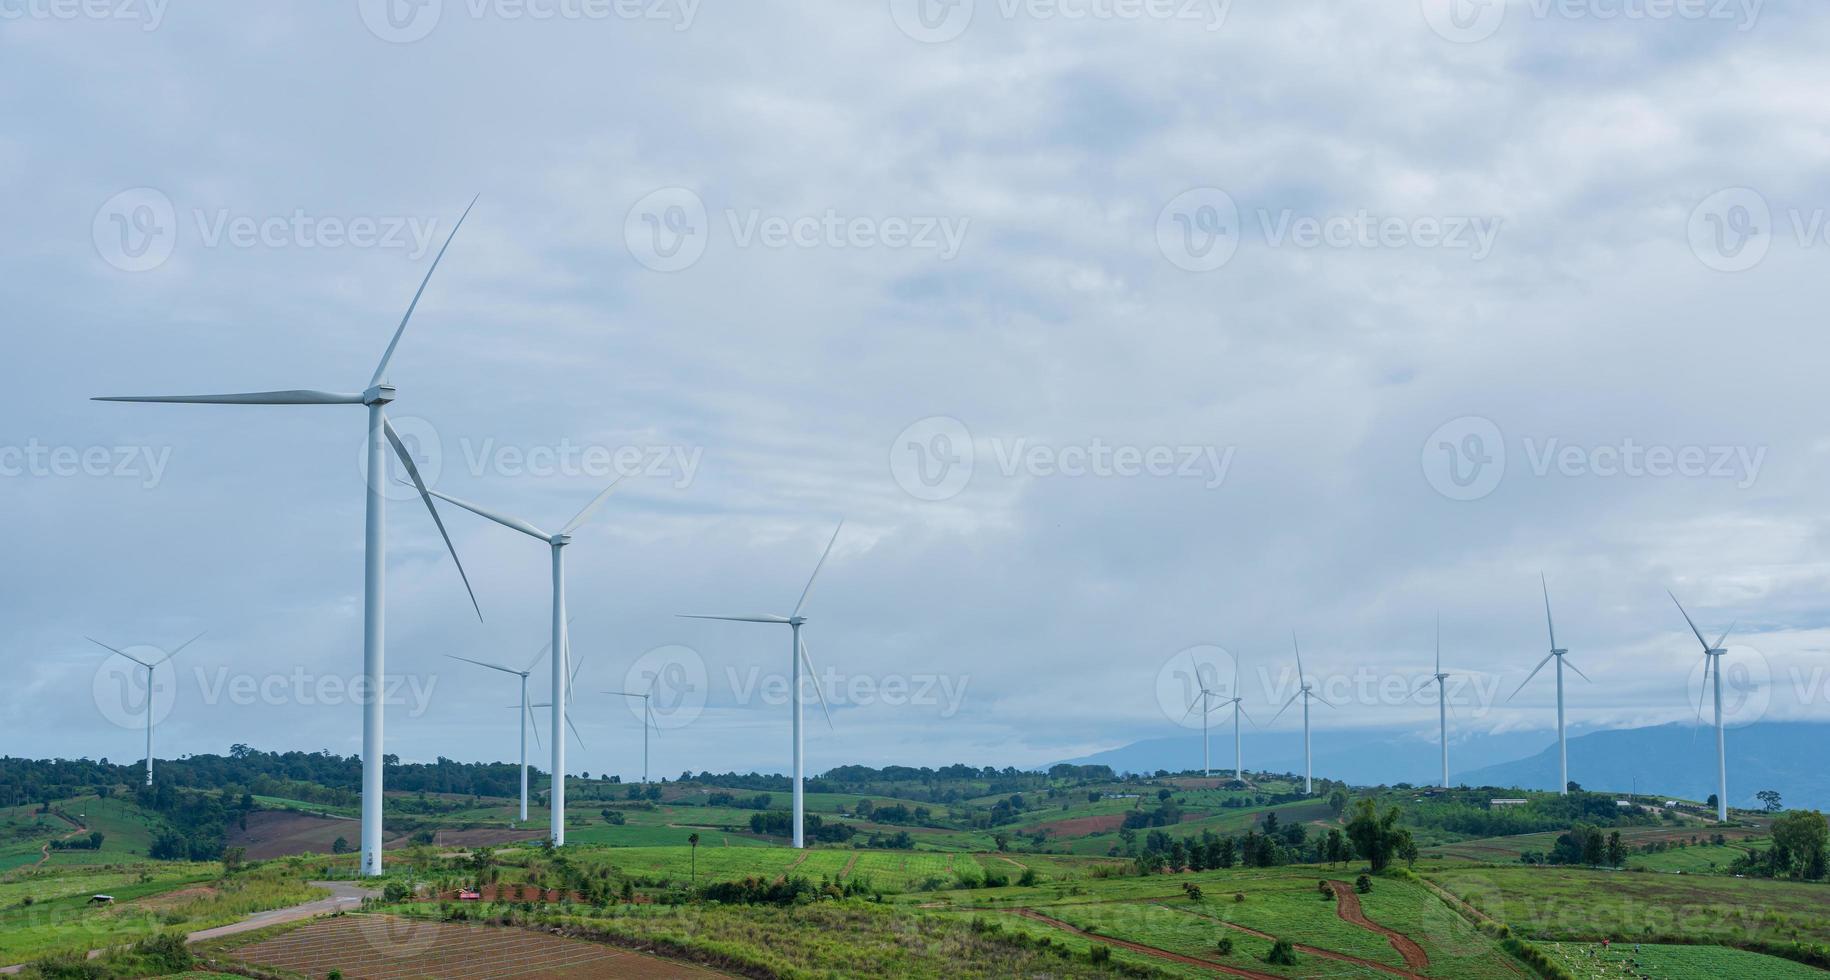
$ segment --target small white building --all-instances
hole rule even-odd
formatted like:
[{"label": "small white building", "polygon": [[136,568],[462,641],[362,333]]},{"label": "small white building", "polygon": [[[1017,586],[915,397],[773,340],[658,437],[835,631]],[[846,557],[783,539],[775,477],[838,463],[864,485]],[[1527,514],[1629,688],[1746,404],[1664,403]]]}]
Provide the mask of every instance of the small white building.
[{"label": "small white building", "polygon": [[1490,809],[1501,809],[1521,806],[1525,805],[1529,802],[1524,799],[1502,798],[1490,799]]}]

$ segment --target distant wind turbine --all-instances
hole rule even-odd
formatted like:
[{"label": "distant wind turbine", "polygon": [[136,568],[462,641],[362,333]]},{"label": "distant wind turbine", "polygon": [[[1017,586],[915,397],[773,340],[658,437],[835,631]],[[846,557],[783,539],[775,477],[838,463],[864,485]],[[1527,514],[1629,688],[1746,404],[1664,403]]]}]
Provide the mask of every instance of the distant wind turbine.
[{"label": "distant wind turbine", "polygon": [[1560,779],[1558,790],[1561,795],[1568,795],[1569,779],[1565,725],[1564,681],[1562,671],[1566,665],[1586,681],[1591,680],[1573,664],[1566,660],[1568,650],[1557,646],[1546,580],[1541,573],[1541,586],[1543,590],[1551,650],[1507,701],[1514,699],[1546,664],[1554,658],[1557,662],[1556,676],[1557,722]]},{"label": "distant wind turbine", "polygon": [[1298,669],[1299,689],[1271,720],[1270,724],[1274,724],[1278,717],[1300,698],[1303,703],[1303,722],[1305,765],[1305,795],[1313,794],[1312,754],[1310,728],[1310,701],[1318,701],[1331,707],[1338,707],[1314,692],[1313,687],[1306,679],[1300,657],[1300,649],[1294,631],[1292,637]]},{"label": "distant wind turbine", "polygon": [[1231,698],[1220,698],[1219,693],[1209,689],[1201,678],[1197,667],[1195,677],[1198,688],[1198,693],[1184,719],[1198,707],[1202,710],[1203,734],[1204,776],[1211,776],[1210,741],[1208,733],[1208,716],[1215,698],[1218,704],[1232,706],[1235,741],[1235,779],[1243,782],[1242,756],[1239,719],[1243,712],[1242,703],[1243,699],[1238,692],[1238,662],[1235,657],[1235,673]]},{"label": "distant wind turbine", "polygon": [[146,669],[146,699],[145,703],[146,725],[146,786],[153,785],[153,759],[152,740],[154,720],[153,699],[155,668],[171,660],[186,647],[202,636],[201,632],[162,658],[151,662],[143,661],[122,650],[104,643],[91,637],[86,637],[92,642]]},{"label": "distant wind turbine", "polygon": [[760,623],[790,626],[792,635],[791,664],[793,767],[792,847],[804,848],[803,823],[804,810],[803,789],[804,772],[803,755],[802,716],[803,699],[801,669],[804,663],[830,728],[832,724],[829,709],[801,635],[801,629],[807,619],[802,614],[813,586],[843,526],[840,521],[791,614],[787,616],[764,614],[743,616],[682,614],[684,618]]},{"label": "distant wind turbine", "polygon": [[1432,683],[1438,686],[1440,740],[1442,773],[1441,786],[1446,789],[1450,786],[1446,725],[1447,712],[1446,693],[1446,681],[1450,675],[1443,672],[1441,662],[1441,623],[1438,615],[1436,631],[1435,673],[1427,680],[1417,686],[1406,699],[1407,701]]},{"label": "distant wind turbine", "polygon": [[[564,548],[572,541],[571,533],[588,521],[621,479],[620,474],[557,533],[548,533],[524,521],[489,510],[479,505],[436,491],[430,491],[432,495],[487,519],[547,543],[550,548],[552,573],[552,636],[548,647],[561,652],[552,659],[550,706],[552,710],[552,729],[557,732],[566,722],[566,710],[572,698],[569,690],[567,629]],[[549,838],[555,847],[565,844],[565,746],[563,738],[556,737],[552,755],[553,789],[550,802],[551,817]]]},{"label": "distant wind turbine", "polygon": [[655,684],[658,680],[658,675],[651,682],[646,692],[640,694],[621,691],[608,691],[603,693],[625,697],[640,699],[642,703],[643,739],[643,769],[642,781],[645,786],[649,781],[649,732],[652,727],[658,735],[658,726],[654,724],[651,707],[651,701]]},{"label": "distant wind turbine", "polygon": [[1722,645],[1734,626],[1733,622],[1712,645],[1708,642],[1673,594],[1667,590],[1702,646],[1704,661],[1704,694],[1699,698],[1698,715],[1699,724],[1702,710],[1702,697],[1707,697],[1713,667],[1714,681],[1713,691],[1718,762],[1718,785],[1717,802],[1718,820],[1725,822],[1728,818],[1728,802],[1725,743],[1725,722],[1723,709],[1721,660],[1728,652]]},{"label": "distant wind turbine", "polygon": [[528,723],[532,715],[532,711],[528,696],[527,682],[532,670],[551,648],[550,640],[529,663],[527,668],[518,670],[498,664],[447,654],[448,658],[469,663],[516,676],[520,679],[521,702],[520,731],[520,804],[518,822],[526,822],[528,818],[528,766],[527,741]]},{"label": "distant wind turbine", "polygon": [[398,390],[385,381],[386,370],[428,282],[475,202],[473,197],[427,271],[370,380],[367,389],[359,393],[312,390],[287,390],[226,394],[159,396],[111,396],[92,399],[100,401],[249,405],[362,405],[368,408],[364,586],[364,651],[363,756],[361,808],[361,873],[366,876],[382,875],[382,809],[384,763],[382,691],[385,677],[385,611],[384,590],[385,542],[385,500],[382,491],[386,461],[385,440],[393,449],[425,503],[458,568],[480,621],[481,613],[464,571],[416,466],[401,439],[385,415],[385,406],[394,400]]}]

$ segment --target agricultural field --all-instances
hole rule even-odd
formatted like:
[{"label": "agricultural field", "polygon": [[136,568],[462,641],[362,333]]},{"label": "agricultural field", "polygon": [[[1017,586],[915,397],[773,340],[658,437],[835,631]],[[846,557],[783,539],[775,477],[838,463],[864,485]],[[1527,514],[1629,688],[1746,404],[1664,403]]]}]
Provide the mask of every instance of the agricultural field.
[{"label": "agricultural field", "polygon": [[[1534,852],[1541,853],[1550,851],[1562,831],[1465,840],[1423,848],[1423,857],[1463,862],[1502,863],[1517,862],[1523,854]],[[1763,831],[1754,827],[1732,827],[1720,829],[1691,825],[1680,827],[1659,826],[1618,828],[1623,841],[1630,849],[1657,842],[1675,843],[1707,840],[1712,834],[1720,833],[1732,842],[1759,836]]]},{"label": "agricultural field", "polygon": [[1615,944],[1605,950],[1598,944],[1544,943],[1539,947],[1578,979],[1644,976],[1673,980],[1719,980],[1732,977],[1738,980],[1821,980],[1825,973],[1812,967],[1776,957],[1719,946]]},{"label": "agricultural field", "polygon": [[1587,943],[1607,938],[1619,942],[1732,942],[1745,941],[1830,943],[1830,885],[1720,876],[1677,875],[1520,866],[1516,867],[1447,868],[1429,871],[1429,878],[1486,915],[1506,923],[1526,938]]}]

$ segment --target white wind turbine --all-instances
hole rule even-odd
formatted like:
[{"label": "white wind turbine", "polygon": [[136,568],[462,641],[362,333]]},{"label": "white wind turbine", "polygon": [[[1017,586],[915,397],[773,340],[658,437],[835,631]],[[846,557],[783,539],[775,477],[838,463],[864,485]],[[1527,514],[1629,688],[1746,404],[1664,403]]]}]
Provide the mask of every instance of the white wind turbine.
[{"label": "white wind turbine", "polygon": [[153,782],[153,761],[152,740],[154,720],[153,713],[154,672],[156,667],[170,661],[186,647],[204,634],[200,632],[159,660],[151,662],[143,661],[120,649],[101,642],[91,637],[86,637],[91,642],[125,658],[144,668],[146,672],[146,697],[145,701],[146,721],[145,735],[146,739],[146,785],[151,786]]},{"label": "white wind turbine", "polygon": [[803,789],[804,766],[803,761],[802,713],[803,699],[801,669],[804,663],[830,728],[832,724],[829,709],[801,635],[801,628],[807,619],[801,615],[815,581],[844,525],[841,519],[790,616],[764,614],[747,616],[701,615],[685,614],[682,618],[688,618],[786,625],[790,626],[792,635],[791,662],[793,768],[792,847],[804,848],[803,823],[804,810]]},{"label": "white wind turbine", "polygon": [[[493,512],[476,504],[433,490],[432,495],[509,528],[549,544],[552,570],[552,636],[548,647],[562,652],[552,659],[551,681],[552,691],[548,705],[552,708],[551,726],[555,732],[567,724],[566,711],[572,698],[567,667],[570,659],[567,630],[564,547],[572,542],[571,533],[590,519],[622,478],[620,474],[557,533],[548,533],[523,520]],[[551,794],[550,840],[555,847],[565,844],[565,747],[563,738],[556,737],[552,755],[553,788]]]},{"label": "white wind turbine", "polygon": [[528,818],[528,766],[527,741],[528,723],[532,716],[532,708],[529,702],[527,683],[532,670],[551,647],[550,642],[541,648],[525,669],[519,670],[493,663],[447,654],[448,658],[469,663],[516,676],[520,679],[520,706],[522,710],[520,720],[520,794],[518,822],[526,822]]},{"label": "white wind turbine", "polygon": [[651,728],[658,734],[658,726],[654,723],[651,706],[654,687],[658,680],[657,674],[645,692],[640,694],[621,691],[608,691],[603,693],[625,697],[640,699],[642,703],[643,737],[643,771],[642,782],[645,786],[649,781],[649,732]]},{"label": "white wind turbine", "polygon": [[315,390],[287,390],[224,394],[161,396],[112,396],[93,399],[100,401],[248,405],[361,405],[367,407],[366,490],[364,586],[364,639],[363,764],[361,815],[361,874],[377,877],[382,874],[383,736],[383,687],[385,672],[385,500],[381,489],[387,462],[384,442],[390,444],[428,508],[457,566],[480,620],[481,613],[464,571],[416,466],[385,414],[385,406],[396,398],[397,389],[385,381],[386,370],[428,282],[475,202],[474,197],[431,264],[364,391],[358,393]]},{"label": "white wind turbine", "polygon": [[1218,692],[1210,690],[1200,677],[1198,667],[1194,673],[1199,690],[1187,713],[1192,713],[1196,707],[1201,707],[1203,727],[1204,776],[1211,776],[1210,743],[1208,732],[1208,718],[1214,698],[1219,704],[1232,706],[1234,710],[1233,721],[1235,740],[1235,780],[1243,782],[1242,755],[1239,720],[1243,713],[1242,703],[1243,699],[1238,693],[1239,664],[1235,657],[1235,673],[1231,698],[1221,698]]},{"label": "white wind turbine", "polygon": [[1450,785],[1446,724],[1447,713],[1446,692],[1446,681],[1450,675],[1443,672],[1441,664],[1440,617],[1438,615],[1436,634],[1435,672],[1430,678],[1417,686],[1406,699],[1407,701],[1432,683],[1438,685],[1439,717],[1441,760],[1441,787],[1447,789]]},{"label": "white wind turbine", "polygon": [[[1722,692],[1722,675],[1721,660],[1728,652],[1722,645],[1734,624],[1712,644],[1706,640],[1682,606],[1668,590],[1671,597],[1702,646],[1705,666],[1703,697],[1707,697],[1712,669],[1714,674],[1714,687],[1713,691],[1718,762],[1718,787],[1717,802],[1718,820],[1725,822],[1728,818],[1728,795],[1727,791],[1724,718]],[[1699,699],[1698,718],[1699,724],[1703,704]]]},{"label": "white wind turbine", "polygon": [[1331,707],[1337,707],[1313,691],[1313,686],[1307,680],[1303,670],[1300,655],[1300,650],[1294,631],[1292,637],[1297,662],[1299,689],[1271,720],[1270,724],[1274,724],[1278,717],[1300,698],[1303,703],[1303,720],[1305,767],[1305,794],[1313,794],[1312,754],[1310,731],[1310,701],[1318,701]]},{"label": "white wind turbine", "polygon": [[1536,675],[1553,658],[1557,661],[1556,680],[1557,712],[1557,726],[1560,776],[1559,791],[1560,795],[1567,795],[1569,782],[1566,736],[1563,669],[1566,665],[1586,681],[1591,680],[1573,664],[1566,661],[1568,650],[1557,646],[1546,581],[1541,573],[1541,586],[1543,590],[1551,649],[1509,699],[1509,703]]}]

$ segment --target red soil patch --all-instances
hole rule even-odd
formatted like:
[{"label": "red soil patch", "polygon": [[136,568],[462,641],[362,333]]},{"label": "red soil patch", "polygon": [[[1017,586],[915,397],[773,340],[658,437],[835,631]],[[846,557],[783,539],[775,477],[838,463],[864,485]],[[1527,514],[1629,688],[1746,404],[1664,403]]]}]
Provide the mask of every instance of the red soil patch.
[{"label": "red soil patch", "polygon": [[1112,813],[1053,821],[1034,825],[1026,829],[1030,832],[1046,832],[1058,838],[1076,838],[1098,833],[1114,832],[1123,825],[1125,813]]},{"label": "red soil patch", "polygon": [[1337,914],[1345,921],[1385,936],[1394,949],[1399,952],[1408,967],[1415,970],[1427,969],[1429,965],[1428,956],[1419,944],[1403,934],[1373,922],[1364,914],[1357,894],[1349,884],[1341,881],[1331,881],[1337,901]]},{"label": "red soil patch", "polygon": [[334,841],[341,836],[353,850],[359,847],[360,821],[284,811],[261,810],[248,813],[246,830],[231,822],[227,846],[246,847],[246,857],[252,860],[263,860],[306,853],[331,854]]}]

